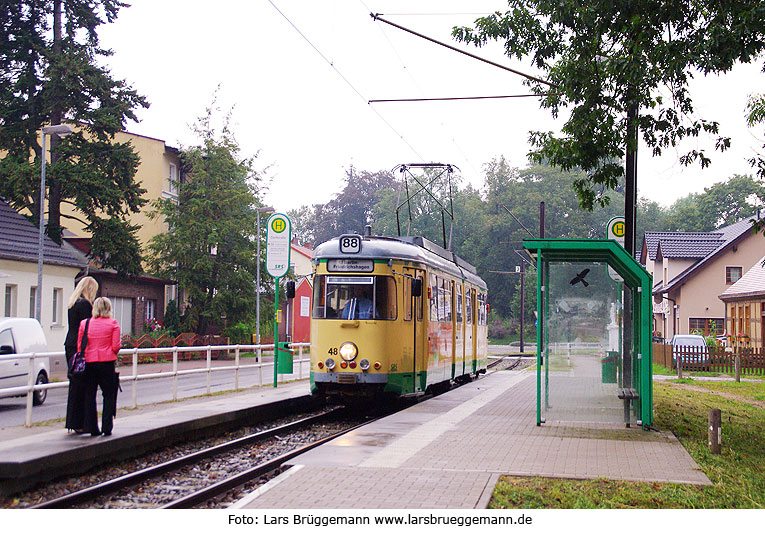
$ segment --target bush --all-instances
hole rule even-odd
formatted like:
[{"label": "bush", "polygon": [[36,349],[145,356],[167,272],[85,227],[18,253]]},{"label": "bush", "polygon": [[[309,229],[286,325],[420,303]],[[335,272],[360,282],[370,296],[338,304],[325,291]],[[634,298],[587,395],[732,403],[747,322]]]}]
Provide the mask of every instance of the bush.
[{"label": "bush", "polygon": [[511,322],[511,321],[500,318],[495,318],[489,323],[488,330],[488,335],[491,340],[505,340],[518,333],[518,327]]},{"label": "bush", "polygon": [[173,336],[178,336],[181,332],[181,318],[178,305],[176,300],[170,300],[167,304],[164,316],[164,326],[167,333]]}]

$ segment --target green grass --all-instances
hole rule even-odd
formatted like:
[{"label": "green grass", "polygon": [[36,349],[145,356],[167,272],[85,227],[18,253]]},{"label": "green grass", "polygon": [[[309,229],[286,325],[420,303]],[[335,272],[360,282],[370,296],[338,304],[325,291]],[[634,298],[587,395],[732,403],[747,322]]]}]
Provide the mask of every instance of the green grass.
[{"label": "green grass", "polygon": [[[687,389],[683,384],[659,383],[654,384],[655,428],[672,431],[712,482],[712,486],[598,480],[571,480],[563,479],[502,477],[495,489],[489,507],[496,508],[759,508],[765,507],[765,410],[751,405],[765,396],[765,383],[709,382],[686,380],[682,382],[704,387],[708,392]],[[708,411],[712,408],[722,409],[723,445],[721,456],[709,453],[707,443]],[[736,400],[721,394],[736,394]]]}]

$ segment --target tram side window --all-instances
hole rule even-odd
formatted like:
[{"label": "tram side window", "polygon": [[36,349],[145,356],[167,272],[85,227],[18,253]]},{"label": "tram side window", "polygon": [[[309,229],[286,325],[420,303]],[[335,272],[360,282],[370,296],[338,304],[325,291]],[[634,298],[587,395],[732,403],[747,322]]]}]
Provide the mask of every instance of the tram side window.
[{"label": "tram side window", "polygon": [[397,314],[396,301],[396,286],[393,277],[383,276],[376,276],[375,297],[376,314],[375,319],[381,319],[392,320],[396,319]]},{"label": "tram side window", "polygon": [[458,324],[463,322],[463,286],[459,282],[456,286],[456,320]]},{"label": "tram side window", "polygon": [[479,293],[477,298],[478,304],[478,325],[487,325],[486,295],[486,294]]},{"label": "tram side window", "polygon": [[465,297],[466,297],[465,302],[465,318],[467,324],[472,324],[473,313],[472,306],[471,296],[472,290],[466,288]]},{"label": "tram side window", "polygon": [[[423,298],[421,294],[419,297],[415,298],[415,306],[417,313],[417,321],[423,321]],[[425,285],[422,276],[417,277],[421,283],[421,288],[424,288]]]},{"label": "tram side window", "polygon": [[403,296],[404,318],[407,321],[411,321],[412,317],[412,299],[411,295],[412,281],[414,279],[407,278],[403,278]]},{"label": "tram side window", "polygon": [[430,290],[429,294],[430,308],[430,321],[435,322],[439,321],[438,308],[438,296],[439,292],[438,283],[438,277],[431,273],[430,278]]},{"label": "tram side window", "polygon": [[451,323],[452,319],[452,300],[451,281],[444,279],[442,284],[441,293],[443,306],[439,306],[439,312],[442,314],[439,321]]}]

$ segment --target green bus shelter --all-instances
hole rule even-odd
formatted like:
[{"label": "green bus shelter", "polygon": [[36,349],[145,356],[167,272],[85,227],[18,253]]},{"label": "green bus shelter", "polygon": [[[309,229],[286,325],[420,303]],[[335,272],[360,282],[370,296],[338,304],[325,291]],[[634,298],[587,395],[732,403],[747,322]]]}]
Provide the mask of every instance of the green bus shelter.
[{"label": "green bus shelter", "polygon": [[596,425],[620,424],[642,426],[645,430],[653,424],[652,372],[652,277],[616,240],[565,240],[529,239],[522,243],[537,264],[537,425],[552,422],[585,422]]}]

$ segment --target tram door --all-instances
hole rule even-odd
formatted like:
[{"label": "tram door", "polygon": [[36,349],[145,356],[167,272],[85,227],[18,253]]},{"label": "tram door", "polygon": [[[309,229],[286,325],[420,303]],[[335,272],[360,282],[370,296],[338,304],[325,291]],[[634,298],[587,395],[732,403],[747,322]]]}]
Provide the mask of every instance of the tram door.
[{"label": "tram door", "polygon": [[472,367],[471,372],[474,373],[477,371],[477,327],[478,321],[476,291],[473,287],[469,293],[468,299],[470,304],[470,320],[471,324],[468,326],[470,329],[470,339],[468,342],[472,356]]},{"label": "tram door", "polygon": [[[404,268],[405,277],[403,278],[404,292],[404,301],[403,305],[404,311],[404,320],[411,339],[405,343],[403,347],[411,347],[414,357],[411,361],[413,376],[412,393],[425,390],[425,384],[421,379],[422,373],[426,372],[427,362],[427,336],[424,329],[423,314],[424,299],[422,294],[426,291],[427,285],[423,269]],[[420,296],[413,296],[412,290],[413,282],[416,278],[420,280]]]},{"label": "tram door", "polygon": [[464,315],[465,331],[465,341],[464,345],[465,349],[466,373],[472,373],[476,370],[474,362],[475,356],[474,341],[475,339],[473,331],[475,322],[474,319],[474,313],[475,307],[474,303],[475,297],[475,290],[465,287],[464,293],[465,295],[465,310]]},{"label": "tram door", "polygon": [[463,284],[459,282],[454,283],[455,307],[455,326],[454,330],[455,334],[454,345],[454,360],[455,364],[454,371],[454,377],[458,377],[467,373],[465,363],[465,349],[464,345],[465,341],[464,328],[463,289]]}]

